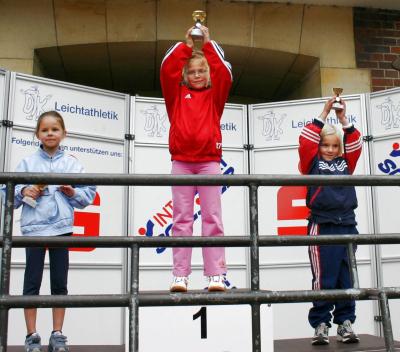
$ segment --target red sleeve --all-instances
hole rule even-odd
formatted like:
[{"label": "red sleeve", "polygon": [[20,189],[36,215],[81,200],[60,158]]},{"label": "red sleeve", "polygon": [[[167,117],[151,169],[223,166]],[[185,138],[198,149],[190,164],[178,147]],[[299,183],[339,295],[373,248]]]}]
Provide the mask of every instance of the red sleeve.
[{"label": "red sleeve", "polygon": [[302,130],[299,139],[299,149],[298,149],[300,160],[299,169],[302,174],[308,174],[312,166],[313,160],[317,156],[319,148],[320,138],[320,132],[324,125],[322,121],[315,119],[314,118],[313,122],[305,126]]},{"label": "red sleeve", "polygon": [[351,173],[352,175],[356,167],[357,162],[361,154],[362,148],[362,138],[360,132],[353,126],[348,128],[344,128],[344,152],[343,156],[346,161],[348,165],[350,175]]},{"label": "red sleeve", "polygon": [[182,42],[178,42],[167,51],[165,56],[161,64],[160,78],[162,91],[165,101],[169,118],[173,115],[170,113],[170,109],[174,106],[174,100],[178,97],[179,91],[179,86],[182,80],[182,70],[187,60],[192,54],[192,49]]},{"label": "red sleeve", "polygon": [[211,84],[213,92],[219,115],[222,116],[224,106],[228,98],[229,93],[232,83],[232,77],[231,66],[228,62],[224,60],[224,53],[222,49],[215,41],[211,40],[204,45],[202,49],[210,67],[210,72]]}]

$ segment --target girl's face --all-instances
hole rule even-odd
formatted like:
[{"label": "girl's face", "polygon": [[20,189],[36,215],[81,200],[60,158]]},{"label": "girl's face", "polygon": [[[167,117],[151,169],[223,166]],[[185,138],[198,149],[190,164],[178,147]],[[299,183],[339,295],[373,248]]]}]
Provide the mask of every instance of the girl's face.
[{"label": "girl's face", "polygon": [[323,159],[329,161],[333,160],[334,159],[339,156],[340,152],[340,141],[338,136],[334,134],[330,135],[326,135],[321,141],[319,148],[319,152]]},{"label": "girl's face", "polygon": [[65,136],[66,132],[63,128],[59,120],[55,117],[50,115],[45,117],[41,120],[36,136],[41,142],[45,151],[51,155],[56,152],[62,140]]},{"label": "girl's face", "polygon": [[190,88],[195,89],[202,89],[207,87],[209,79],[209,74],[207,66],[204,61],[205,60],[199,59],[194,59],[189,62],[186,73],[187,79],[188,84]]}]

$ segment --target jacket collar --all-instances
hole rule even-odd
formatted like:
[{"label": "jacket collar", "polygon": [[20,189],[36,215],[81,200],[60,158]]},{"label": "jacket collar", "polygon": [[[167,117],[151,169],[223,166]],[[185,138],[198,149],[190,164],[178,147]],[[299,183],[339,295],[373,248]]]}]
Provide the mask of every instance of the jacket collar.
[{"label": "jacket collar", "polygon": [[63,151],[59,148],[53,156],[51,156],[43,149],[43,145],[41,143],[39,150],[40,155],[45,159],[52,160],[56,160],[60,158],[60,157],[64,155],[64,151]]}]

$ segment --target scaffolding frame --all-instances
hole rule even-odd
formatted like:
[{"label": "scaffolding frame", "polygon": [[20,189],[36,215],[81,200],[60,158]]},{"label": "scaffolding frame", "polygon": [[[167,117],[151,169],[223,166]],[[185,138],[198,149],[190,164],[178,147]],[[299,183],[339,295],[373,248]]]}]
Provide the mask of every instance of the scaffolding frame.
[{"label": "scaffolding frame", "polygon": [[[298,175],[131,175],[123,174],[57,174],[35,173],[0,173],[0,184],[6,184],[3,218],[3,235],[0,241],[2,249],[0,275],[0,352],[7,352],[8,310],[14,308],[93,307],[129,307],[129,352],[137,352],[139,347],[139,307],[160,306],[221,305],[249,304],[251,308],[252,330],[252,352],[261,352],[260,315],[261,304],[308,302],[320,300],[378,300],[382,316],[382,324],[386,350],[390,352],[395,351],[388,299],[400,298],[400,287],[359,288],[359,282],[353,246],[357,244],[362,245],[400,243],[400,234],[374,234],[307,236],[260,236],[258,228],[258,187],[263,186],[303,186],[318,185],[373,186],[400,186],[400,177],[347,175],[346,176]],[[249,190],[249,204],[250,236],[200,237],[124,237],[106,236],[95,238],[76,237],[72,238],[43,237],[39,238],[13,237],[14,192],[16,184],[54,184],[124,186],[217,185],[234,186],[246,186]],[[123,294],[95,295],[25,296],[9,295],[12,247],[93,247],[104,248],[117,247],[130,249],[130,277],[129,292]],[[161,247],[250,247],[250,289],[232,290],[220,293],[197,292],[173,293],[163,291],[139,292],[139,260],[140,248]],[[348,245],[350,272],[353,282],[352,289],[274,291],[260,290],[259,259],[259,247],[270,246],[290,246],[331,245]]]}]

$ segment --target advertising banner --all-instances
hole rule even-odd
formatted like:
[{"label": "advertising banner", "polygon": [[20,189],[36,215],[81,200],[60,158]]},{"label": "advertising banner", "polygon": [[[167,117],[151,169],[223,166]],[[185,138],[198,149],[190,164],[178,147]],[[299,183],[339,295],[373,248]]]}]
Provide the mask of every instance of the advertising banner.
[{"label": "advertising banner", "polygon": [[[139,98],[132,98],[131,104],[132,108],[131,131],[134,131],[136,144],[147,144],[168,145],[169,123],[168,117],[163,99]],[[220,125],[222,134],[223,148],[243,148],[244,141],[247,139],[246,107],[244,105],[232,104],[226,104]]]},{"label": "advertising banner", "polygon": [[371,133],[374,138],[396,134],[400,134],[400,88],[396,88],[392,89],[370,94],[369,115],[370,113]]},{"label": "advertising banner", "polygon": [[[400,177],[400,88],[379,92],[371,93],[369,98],[369,121],[371,121],[371,133],[372,137],[371,146],[371,173],[378,175],[386,175],[389,177]],[[400,197],[400,187],[374,187],[374,215],[376,230],[377,233],[393,233],[398,234],[400,227],[400,219],[398,215],[398,200]],[[381,277],[380,280],[381,285],[386,287],[399,286],[398,273],[400,269],[400,245],[391,244],[387,245],[380,245],[378,253],[378,260]],[[399,314],[393,314],[393,312],[398,312],[400,308],[400,303],[396,300],[390,300],[390,304],[392,323],[394,330],[394,338],[399,340],[400,336],[399,329],[395,328],[400,326],[400,321]]]},{"label": "advertising banner", "polygon": [[[318,117],[322,111],[326,99],[312,99],[308,100],[294,101],[276,103],[249,105],[250,125],[250,139],[255,148],[265,148],[282,147],[298,144],[298,137],[303,127],[312,121],[312,119]],[[350,122],[358,126],[362,126],[362,120],[365,116],[364,100],[362,95],[344,97],[347,108],[346,114]],[[327,123],[335,125],[340,124],[332,110],[327,119]]]},{"label": "advertising banner", "polygon": [[9,118],[13,120],[14,125],[34,128],[39,115],[45,111],[54,110],[62,115],[69,132],[107,138],[123,140],[127,129],[129,96],[123,94],[56,81],[19,74],[14,74],[12,81],[12,97],[11,114]]},{"label": "advertising banner", "polygon": [[[400,187],[374,187],[374,193],[376,198],[375,207],[375,211],[377,215],[377,224],[379,233],[398,233],[400,228],[400,218],[398,215],[398,207],[394,200],[400,199]],[[373,173],[377,175],[400,176],[400,132],[399,135],[374,141],[373,146],[373,159],[374,157]],[[381,253],[383,258],[392,259],[400,262],[400,256],[399,254],[400,246],[393,244],[381,246]]]}]

